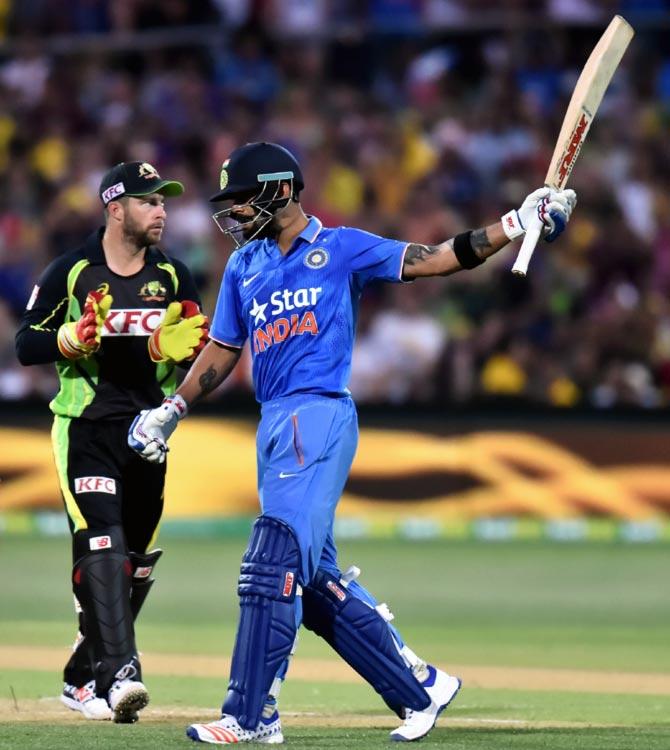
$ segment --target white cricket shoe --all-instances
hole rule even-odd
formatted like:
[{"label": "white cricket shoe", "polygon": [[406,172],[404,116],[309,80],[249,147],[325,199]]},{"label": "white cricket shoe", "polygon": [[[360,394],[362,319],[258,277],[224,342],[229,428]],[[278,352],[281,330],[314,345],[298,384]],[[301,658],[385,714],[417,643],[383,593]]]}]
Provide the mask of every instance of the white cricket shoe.
[{"label": "white cricket shoe", "polygon": [[255,731],[243,729],[234,716],[224,714],[220,720],[204,724],[194,724],[189,726],[186,731],[187,736],[195,741],[222,745],[243,742],[254,742],[270,744],[281,744],[284,740],[281,727],[281,722],[278,711],[274,711],[270,717],[261,719]]},{"label": "white cricket shoe", "polygon": [[431,699],[431,704],[423,712],[405,708],[405,719],[402,725],[390,733],[391,740],[408,742],[418,740],[427,735],[434,726],[439,715],[450,703],[456,696],[461,686],[461,680],[442,671],[430,665],[424,665],[428,675],[420,682]]},{"label": "white cricket shoe", "polygon": [[97,697],[95,680],[92,680],[82,687],[77,688],[76,686],[64,683],[63,691],[60,697],[62,703],[70,709],[74,711],[79,711],[86,719],[93,720],[110,720],[112,717],[112,712],[106,700],[102,698]]},{"label": "white cricket shoe", "polygon": [[134,723],[137,719],[137,712],[144,708],[149,702],[149,697],[147,689],[142,682],[127,678],[123,679],[117,679],[112,685],[108,693],[108,700],[113,716],[114,721],[118,723]]}]

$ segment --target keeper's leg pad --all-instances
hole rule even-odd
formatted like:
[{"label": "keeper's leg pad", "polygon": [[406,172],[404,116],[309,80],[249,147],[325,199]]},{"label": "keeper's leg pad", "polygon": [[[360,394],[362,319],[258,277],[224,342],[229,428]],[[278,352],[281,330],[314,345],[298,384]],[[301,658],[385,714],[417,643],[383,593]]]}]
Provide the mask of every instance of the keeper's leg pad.
[{"label": "keeper's leg pad", "polygon": [[132,580],[130,598],[130,605],[133,621],[135,621],[149,592],[155,581],[151,576],[156,563],[163,553],[159,548],[150,552],[143,554],[133,552],[129,552],[129,557],[132,568]]},{"label": "keeper's leg pad", "polygon": [[386,621],[374,608],[349,592],[335,577],[320,568],[310,584],[303,589],[303,625],[327,641],[336,652],[378,692],[390,708],[402,717],[404,706],[421,712],[430,705],[431,699],[416,678],[400,653]]},{"label": "keeper's leg pad", "polygon": [[[132,568],[132,580],[130,596],[130,605],[133,621],[135,621],[154,582],[151,576],[156,563],[162,554],[162,550],[157,549],[151,552],[144,554],[129,552],[129,557]],[[64,682],[81,687],[93,678],[92,664],[87,642],[85,638],[86,634],[85,619],[80,608],[78,613],[79,619],[79,635],[71,656],[64,669]]]},{"label": "keeper's leg pad", "polygon": [[91,653],[98,695],[102,695],[109,689],[117,671],[132,661],[138,672],[137,679],[141,679],[135,645],[133,619],[130,607],[130,595],[132,566],[126,553],[124,537],[120,527],[112,527],[108,529],[91,531],[87,529],[76,533],[74,541],[75,557],[80,552],[73,569],[73,589],[84,613],[86,643]]},{"label": "keeper's leg pad", "polygon": [[243,728],[253,730],[257,727],[265,701],[278,670],[291,651],[297,632],[295,610],[298,585],[297,576],[300,569],[300,549],[293,530],[284,522],[268,516],[260,516],[254,523],[248,547],[243,558],[238,586],[240,602],[240,616],[231,666],[229,689],[222,707],[223,714],[232,714]]}]

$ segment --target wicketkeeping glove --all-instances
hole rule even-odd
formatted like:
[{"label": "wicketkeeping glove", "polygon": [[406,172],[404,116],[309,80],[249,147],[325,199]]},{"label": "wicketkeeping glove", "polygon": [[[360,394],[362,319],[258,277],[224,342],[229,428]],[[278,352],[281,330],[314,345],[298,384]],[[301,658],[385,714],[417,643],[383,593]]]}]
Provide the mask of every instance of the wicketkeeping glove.
[{"label": "wicketkeeping glove", "polygon": [[76,359],[88,356],[99,349],[101,342],[101,333],[104,322],[113,302],[112,296],[98,291],[90,291],[87,295],[82,314],[79,320],[62,324],[57,332],[57,344],[62,355],[68,359]]},{"label": "wicketkeeping glove", "polygon": [[152,463],[164,463],[168,450],[167,441],[176,428],[178,421],[188,414],[188,406],[180,395],[176,395],[166,398],[159,407],[149,410],[143,410],[134,420],[128,432],[128,446],[143,458]]},{"label": "wicketkeeping glove", "polygon": [[195,302],[187,300],[180,302],[173,302],[169,304],[164,318],[161,324],[149,337],[148,345],[149,355],[154,362],[180,362],[194,359],[204,346],[207,340],[209,327],[208,320],[200,311],[198,306]]},{"label": "wicketkeeping glove", "polygon": [[544,186],[528,195],[518,210],[512,210],[501,218],[503,229],[508,238],[512,240],[524,234],[536,211],[543,224],[543,238],[548,242],[554,241],[564,230],[569,220],[577,201],[576,192],[571,189],[557,191]]}]

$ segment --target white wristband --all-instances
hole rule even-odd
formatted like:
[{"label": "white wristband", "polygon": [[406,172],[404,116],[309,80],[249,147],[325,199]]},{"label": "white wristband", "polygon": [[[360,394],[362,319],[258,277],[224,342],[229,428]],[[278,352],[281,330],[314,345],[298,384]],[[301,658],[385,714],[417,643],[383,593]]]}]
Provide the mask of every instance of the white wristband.
[{"label": "white wristband", "polygon": [[518,211],[514,209],[502,216],[501,219],[502,227],[504,232],[510,241],[522,236],[526,231],[521,222]]}]

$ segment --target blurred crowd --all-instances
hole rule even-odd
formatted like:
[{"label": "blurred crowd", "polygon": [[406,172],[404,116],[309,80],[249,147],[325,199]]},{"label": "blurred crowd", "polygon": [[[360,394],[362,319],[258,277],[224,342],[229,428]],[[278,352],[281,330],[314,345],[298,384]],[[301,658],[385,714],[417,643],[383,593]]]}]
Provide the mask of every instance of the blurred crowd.
[{"label": "blurred crowd", "polygon": [[[21,368],[15,360],[12,335],[38,274],[54,257],[77,246],[103,218],[96,190],[104,170],[120,160],[142,159],[188,187],[184,197],[169,201],[164,248],[192,267],[210,313],[230,249],[216,228],[207,199],[217,186],[221,163],[233,148],[250,140],[275,140],[293,150],[305,168],[304,207],[328,225],[347,224],[396,238],[431,244],[494,221],[542,183],[558,131],[579,71],[613,11],[639,20],[638,33],[605,99],[570,181],[580,200],[568,229],[558,242],[537,248],[527,280],[510,274],[515,247],[502,252],[475,271],[409,285],[379,285],[363,298],[350,388],[361,403],[469,403],[501,398],[562,407],[664,407],[670,400],[670,153],[667,136],[670,113],[670,53],[664,41],[670,17],[666,0],[562,0],[498,2],[491,0],[160,0],[6,0],[0,4],[0,232],[0,400],[52,395],[56,386],[53,368]],[[203,28],[203,43],[180,44],[178,34],[157,42],[153,32],[184,27]],[[248,357],[227,387],[249,389]],[[100,44],[77,47],[77,37],[99,34]],[[70,49],[50,47],[53,38],[70,34]],[[122,49],[106,42],[125,34]]]}]

